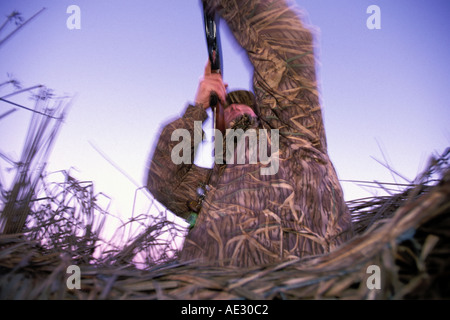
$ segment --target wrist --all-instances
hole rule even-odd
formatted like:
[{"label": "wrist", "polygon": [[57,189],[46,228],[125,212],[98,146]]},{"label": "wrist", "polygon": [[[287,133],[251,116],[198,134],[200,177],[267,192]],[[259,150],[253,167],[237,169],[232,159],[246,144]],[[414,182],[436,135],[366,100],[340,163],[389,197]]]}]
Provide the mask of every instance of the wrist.
[{"label": "wrist", "polygon": [[209,106],[203,102],[197,101],[196,101],[194,105],[196,105],[194,106],[202,109],[205,110],[209,108]]}]

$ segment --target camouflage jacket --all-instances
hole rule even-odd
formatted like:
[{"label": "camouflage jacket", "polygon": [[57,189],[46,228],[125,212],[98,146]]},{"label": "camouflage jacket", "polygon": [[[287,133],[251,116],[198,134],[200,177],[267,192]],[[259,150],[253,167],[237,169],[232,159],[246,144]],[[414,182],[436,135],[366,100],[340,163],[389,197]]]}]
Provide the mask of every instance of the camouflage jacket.
[{"label": "camouflage jacket", "polygon": [[[194,260],[211,265],[250,266],[276,262],[286,259],[326,253],[351,237],[352,233],[351,219],[336,172],[328,156],[321,110],[317,88],[312,33],[303,25],[300,13],[279,0],[249,0],[243,1],[218,0],[207,2],[211,8],[218,11],[230,28],[239,43],[246,51],[254,67],[253,88],[257,102],[256,113],[259,119],[250,127],[279,133],[279,150],[272,155],[277,158],[278,166],[274,174],[262,174],[261,168],[267,168],[269,163],[248,163],[249,152],[246,153],[247,162],[243,164],[234,163],[216,164],[212,170],[187,163],[175,164],[171,157],[173,149],[181,142],[170,139],[175,129],[185,129],[192,136],[201,134],[201,128],[194,121],[203,121],[208,117],[203,108],[189,105],[182,117],[163,127],[149,166],[147,186],[156,199],[177,215],[186,218],[190,211],[189,202],[198,198],[198,187],[207,182],[209,191],[205,195],[196,224],[187,235],[181,255],[182,260]],[[191,139],[191,160],[197,141]],[[274,139],[273,134],[267,134],[268,139]]]}]

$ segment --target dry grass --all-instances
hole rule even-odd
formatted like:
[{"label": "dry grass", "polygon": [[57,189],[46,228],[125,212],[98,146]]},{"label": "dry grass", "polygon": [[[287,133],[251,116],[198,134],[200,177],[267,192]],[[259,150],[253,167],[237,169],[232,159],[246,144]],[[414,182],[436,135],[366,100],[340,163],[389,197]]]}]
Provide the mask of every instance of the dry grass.
[{"label": "dry grass", "polygon": [[[178,263],[176,258],[170,259],[166,256],[162,260],[147,258],[147,268],[139,269],[132,263],[135,256],[148,248],[168,245],[159,238],[162,229],[172,224],[160,215],[138,235],[119,248],[95,257],[93,253],[99,242],[98,232],[104,222],[107,212],[97,210],[96,218],[88,215],[89,210],[58,219],[63,214],[53,209],[43,214],[35,212],[37,222],[34,227],[21,234],[4,234],[0,236],[0,297],[4,299],[328,299],[419,299],[450,298],[450,292],[446,285],[449,279],[450,235],[450,172],[448,168],[449,149],[441,157],[433,161],[428,170],[416,181],[401,192],[388,197],[382,196],[349,203],[352,210],[358,234],[354,239],[330,254],[249,269],[230,268],[215,268],[188,263]],[[369,275],[366,268],[370,265],[378,265],[381,270],[381,290],[369,290],[366,284]],[[81,269],[81,289],[68,289],[66,283],[68,277],[67,266],[77,264]],[[73,181],[73,185],[66,186],[67,192],[81,202],[88,193]],[[71,234],[71,230],[86,230],[80,234]],[[67,212],[73,211],[74,207],[66,206]],[[147,256],[151,257],[155,252],[147,251]],[[64,208],[58,201],[57,208]],[[58,197],[47,197],[53,201]]]}]

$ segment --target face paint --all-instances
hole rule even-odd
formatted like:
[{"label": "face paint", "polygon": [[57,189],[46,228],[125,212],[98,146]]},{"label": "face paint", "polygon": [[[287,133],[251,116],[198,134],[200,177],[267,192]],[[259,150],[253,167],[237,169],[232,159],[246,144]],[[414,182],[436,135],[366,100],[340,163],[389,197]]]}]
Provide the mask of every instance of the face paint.
[{"label": "face paint", "polygon": [[253,117],[256,117],[256,115],[252,109],[252,108],[246,105],[242,104],[233,104],[229,106],[224,110],[224,115],[226,126],[229,127],[230,122],[238,117],[242,115],[247,114]]}]

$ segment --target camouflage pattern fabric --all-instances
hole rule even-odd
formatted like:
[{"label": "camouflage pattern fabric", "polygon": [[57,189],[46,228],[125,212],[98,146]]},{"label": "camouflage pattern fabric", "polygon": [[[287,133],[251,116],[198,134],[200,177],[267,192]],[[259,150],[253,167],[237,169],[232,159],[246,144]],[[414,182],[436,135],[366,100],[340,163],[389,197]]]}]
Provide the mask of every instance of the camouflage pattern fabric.
[{"label": "camouflage pattern fabric", "polygon": [[[228,265],[247,267],[329,252],[347,240],[352,236],[351,218],[333,165],[328,156],[320,103],[317,88],[312,33],[302,23],[299,11],[280,0],[216,0],[207,2],[210,8],[217,11],[229,26],[240,45],[245,49],[254,68],[253,87],[256,99],[256,113],[259,121],[249,121],[253,127],[279,130],[279,171],[273,175],[262,175],[260,169],[263,164],[233,164],[217,165],[211,170],[188,164],[175,165],[171,160],[171,150],[179,141],[171,141],[171,135],[174,129],[185,128],[194,136],[194,121],[204,121],[208,115],[201,107],[188,106],[183,116],[163,128],[149,167],[148,178],[148,187],[156,199],[177,215],[187,219],[190,210],[187,204],[197,198],[197,188],[207,181],[209,190],[204,199],[195,226],[188,232],[180,258],[210,265]],[[192,151],[195,143],[192,138]]]}]

